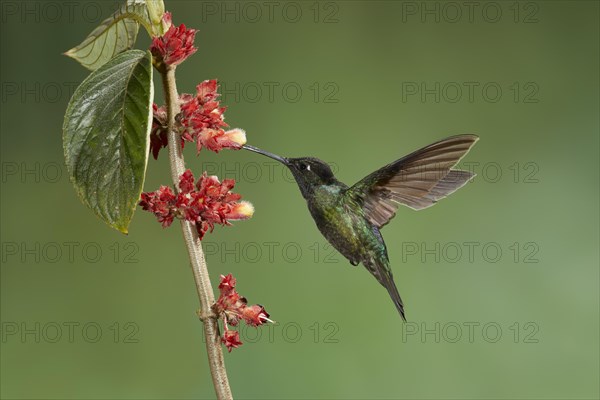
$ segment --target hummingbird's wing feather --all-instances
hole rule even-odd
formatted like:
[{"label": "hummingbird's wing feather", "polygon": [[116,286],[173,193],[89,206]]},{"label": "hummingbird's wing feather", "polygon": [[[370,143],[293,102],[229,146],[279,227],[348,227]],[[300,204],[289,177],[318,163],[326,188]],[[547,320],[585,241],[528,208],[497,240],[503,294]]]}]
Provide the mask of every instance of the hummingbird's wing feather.
[{"label": "hummingbird's wing feather", "polygon": [[376,171],[364,178],[349,189],[346,194],[355,201],[362,205],[367,219],[376,227],[382,227],[394,216],[400,204],[405,205],[413,209],[418,210],[429,207],[439,200],[447,196],[466,184],[473,174],[467,171],[457,170],[451,170],[468,152],[478,139],[477,135],[459,135],[447,138],[418,150]]}]

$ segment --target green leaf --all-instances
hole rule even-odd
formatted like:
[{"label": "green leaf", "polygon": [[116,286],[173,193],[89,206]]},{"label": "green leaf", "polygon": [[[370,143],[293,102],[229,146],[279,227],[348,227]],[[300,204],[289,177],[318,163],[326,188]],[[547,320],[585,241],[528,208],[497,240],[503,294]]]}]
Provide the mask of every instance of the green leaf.
[{"label": "green leaf", "polygon": [[136,40],[140,23],[144,26],[151,36],[163,35],[164,31],[162,21],[154,22],[152,18],[157,18],[160,13],[160,6],[162,2],[152,1],[152,16],[145,0],[128,0],[110,17],[105,20],[79,45],[69,50],[64,54],[74,59],[87,68],[94,71],[107,62],[117,54],[133,47]]},{"label": "green leaf", "polygon": [[67,108],[63,128],[63,143],[66,163],[71,179],[80,198],[92,211],[112,227],[126,234],[142,190],[149,153],[149,134],[151,127],[153,94],[151,53],[138,50],[130,50],[120,54],[89,75],[75,91]]},{"label": "green leaf", "polygon": [[165,8],[163,0],[146,0],[146,3],[148,11],[149,18],[153,25],[160,25],[162,28],[162,20],[165,10]]}]

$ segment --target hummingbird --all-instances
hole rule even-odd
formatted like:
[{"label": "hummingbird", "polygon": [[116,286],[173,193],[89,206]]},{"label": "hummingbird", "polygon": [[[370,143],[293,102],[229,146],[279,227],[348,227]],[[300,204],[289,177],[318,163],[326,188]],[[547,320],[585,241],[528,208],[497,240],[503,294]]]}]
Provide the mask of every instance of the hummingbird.
[{"label": "hummingbird", "polygon": [[243,145],[244,149],[264,155],[282,163],[291,171],[306,202],[309,210],[319,230],[331,245],[356,267],[360,262],[387,290],[402,319],[406,321],[403,302],[393,278],[386,245],[380,231],[395,215],[400,204],[415,210],[426,209],[465,185],[475,174],[468,171],[453,168],[469,151],[479,138],[475,135],[465,134],[446,138],[415,151],[377,170],[350,187],[336,179],[329,165],[320,159],[312,157],[285,158],[250,145]]}]

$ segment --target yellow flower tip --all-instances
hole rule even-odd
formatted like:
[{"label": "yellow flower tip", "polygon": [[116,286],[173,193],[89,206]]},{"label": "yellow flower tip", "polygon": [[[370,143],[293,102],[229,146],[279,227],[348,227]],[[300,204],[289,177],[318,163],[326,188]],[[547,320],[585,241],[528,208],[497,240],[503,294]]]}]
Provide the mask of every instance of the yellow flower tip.
[{"label": "yellow flower tip", "polygon": [[229,219],[236,220],[247,219],[252,217],[254,213],[254,208],[252,204],[246,201],[242,201],[237,203],[233,210]]},{"label": "yellow flower tip", "polygon": [[236,128],[225,132],[225,136],[231,141],[236,143],[241,146],[245,145],[247,143],[246,134],[244,130],[239,128]]}]

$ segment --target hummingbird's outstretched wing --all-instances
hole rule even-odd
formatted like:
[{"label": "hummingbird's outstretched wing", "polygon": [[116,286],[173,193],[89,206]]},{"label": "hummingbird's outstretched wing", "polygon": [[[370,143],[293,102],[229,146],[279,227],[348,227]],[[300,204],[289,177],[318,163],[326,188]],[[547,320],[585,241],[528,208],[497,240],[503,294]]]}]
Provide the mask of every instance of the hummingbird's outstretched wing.
[{"label": "hummingbird's outstretched wing", "polygon": [[364,178],[349,189],[346,194],[355,201],[362,205],[367,219],[375,226],[379,228],[386,224],[394,216],[399,205],[402,204],[416,210],[424,209],[452,193],[464,185],[474,174],[467,171],[452,169],[477,141],[479,136],[473,135],[459,135],[444,139],[416,151],[376,171]]}]

